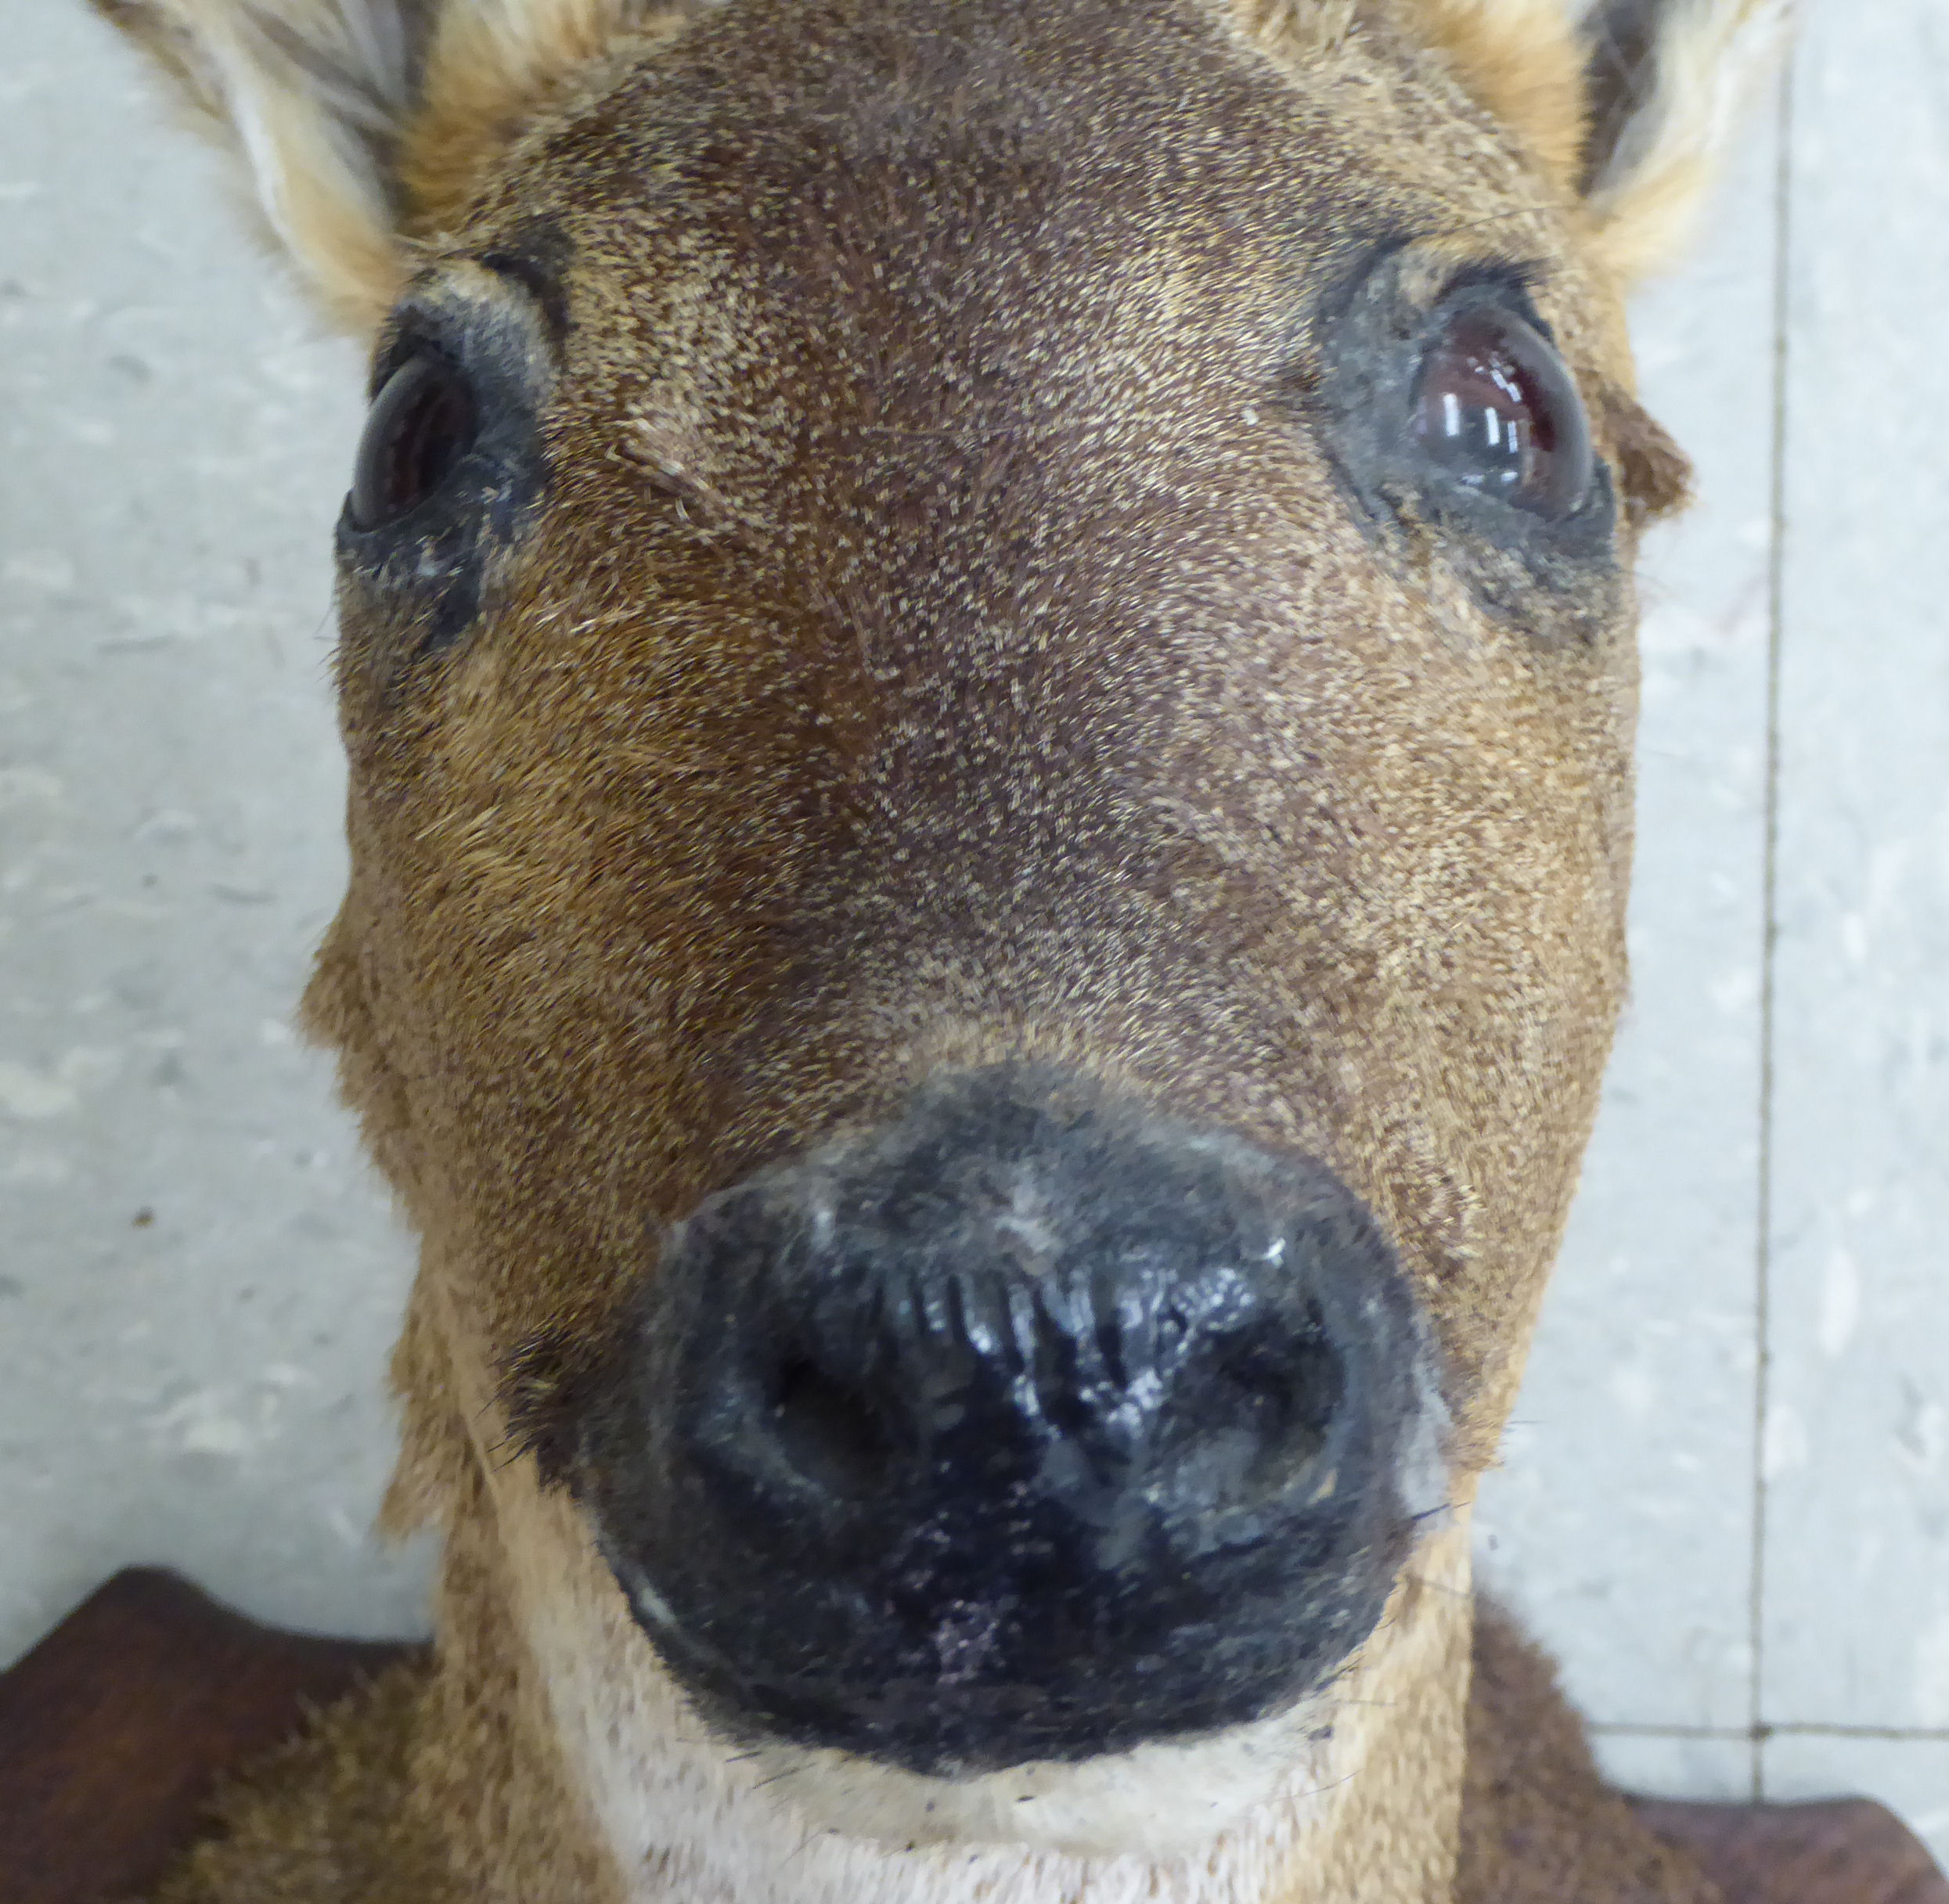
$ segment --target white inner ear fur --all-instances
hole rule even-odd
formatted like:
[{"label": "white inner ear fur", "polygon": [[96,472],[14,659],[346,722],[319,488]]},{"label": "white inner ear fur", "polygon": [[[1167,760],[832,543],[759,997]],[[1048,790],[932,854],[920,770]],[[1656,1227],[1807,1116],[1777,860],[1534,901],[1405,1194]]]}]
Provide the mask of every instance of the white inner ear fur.
[{"label": "white inner ear fur", "polygon": [[1787,38],[1792,0],[1675,0],[1663,10],[1640,99],[1587,197],[1600,261],[1626,283],[1669,267],[1687,247],[1749,95],[1773,70]]},{"label": "white inner ear fur", "polygon": [[721,1904],[971,1904],[1031,1899],[1045,1904],[1228,1904],[1242,1896],[1271,1896],[1293,1870],[1324,1871],[1346,1863],[1331,1855],[1346,1821],[1346,1798],[1410,1688],[1440,1672],[1468,1607],[1470,1567],[1467,1510],[1445,1517],[1417,1550],[1379,1627],[1335,1684],[1290,1712],[1189,1744],[1155,1745],[1076,1765],[1036,1765],[956,1782],[923,1778],[834,1752],[783,1746],[746,1748],[718,1738],[701,1723],[637,1627],[573,1504],[538,1487],[530,1462],[492,1473],[491,1487],[518,1611],[571,1775],[584,1793],[633,1904],[681,1896]]},{"label": "white inner ear fur", "polygon": [[[595,57],[618,31],[671,25],[678,15],[650,0],[106,0],[123,24],[171,70],[239,153],[265,223],[330,315],[357,333],[374,329],[396,298],[409,270],[412,241],[403,233],[452,208],[452,195],[562,77]],[[429,125],[441,126],[442,203],[430,205],[412,160]]]},{"label": "white inner ear fur", "polygon": [[410,76],[414,56],[406,21],[397,0],[153,0],[131,19],[137,36],[159,41],[203,108],[236,146],[265,223],[333,316],[355,330],[370,330],[391,304],[405,274],[387,165],[412,106]]}]

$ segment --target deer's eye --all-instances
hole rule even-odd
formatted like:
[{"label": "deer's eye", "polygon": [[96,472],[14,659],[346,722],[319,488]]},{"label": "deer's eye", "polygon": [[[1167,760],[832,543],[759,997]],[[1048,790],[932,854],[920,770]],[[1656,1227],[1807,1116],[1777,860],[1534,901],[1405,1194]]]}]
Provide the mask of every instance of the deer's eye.
[{"label": "deer's eye", "polygon": [[1566,366],[1546,339],[1512,312],[1479,303],[1454,311],[1423,358],[1412,406],[1411,427],[1420,450],[1436,470],[1450,480],[1555,522],[1575,514],[1590,491],[1594,459],[1585,412]]},{"label": "deer's eye", "polygon": [[475,404],[467,381],[458,369],[442,356],[423,349],[407,358],[390,375],[373,403],[358,449],[349,502],[349,516],[355,528],[370,531],[405,517],[437,492],[474,442],[476,425]]}]

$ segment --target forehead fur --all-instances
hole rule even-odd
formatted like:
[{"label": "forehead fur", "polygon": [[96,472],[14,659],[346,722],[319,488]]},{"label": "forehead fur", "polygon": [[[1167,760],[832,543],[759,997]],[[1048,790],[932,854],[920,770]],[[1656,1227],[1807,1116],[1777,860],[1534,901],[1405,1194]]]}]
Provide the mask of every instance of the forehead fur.
[{"label": "forehead fur", "polygon": [[[697,15],[679,29],[669,13],[586,74],[575,99],[515,146],[449,243],[478,247],[527,229],[549,231],[585,305],[578,372],[621,381],[661,375],[664,418],[640,425],[650,463],[661,444],[680,463],[686,442],[675,358],[697,325],[709,329],[720,393],[740,387],[796,343],[823,376],[858,358],[837,279],[886,290],[906,271],[911,324],[958,334],[963,349],[1012,322],[1014,355],[1065,308],[1103,328],[1089,364],[1108,362],[1122,329],[1133,349],[1186,327],[1201,287],[1265,293],[1262,349],[1278,351],[1363,250],[1413,239],[1464,262],[1496,259],[1547,276],[1549,311],[1607,422],[1627,422],[1630,366],[1616,290],[1580,256],[1580,220],[1519,130],[1473,98],[1418,15],[1293,8],[1312,27],[1189,1],[1117,9],[963,3],[934,9],[917,25],[910,7],[869,2],[842,8],[742,6]],[[754,301],[823,311],[828,329],[802,337],[749,330]],[[911,337],[875,337],[866,355],[876,374],[899,366]],[[938,401],[962,407],[975,393],[949,379]],[[816,402],[818,376],[791,393]]]},{"label": "forehead fur", "polygon": [[[777,8],[762,4],[657,13],[643,29],[622,34],[500,172],[504,181],[531,171],[541,153],[560,150],[564,128],[600,126],[614,160],[655,161],[692,126],[752,133],[816,155],[892,153],[946,121],[973,138],[985,134],[1097,167],[1170,134],[1248,164],[1270,117],[1298,115],[1323,167],[1346,163],[1374,181],[1425,189],[1442,204],[1482,211],[1477,196],[1491,184],[1527,203],[1562,203],[1555,181],[1541,169],[1519,120],[1492,111],[1464,84],[1454,45],[1461,29],[1425,18],[1425,8],[1292,5],[1234,9],[1210,0],[1115,8],[949,0],[917,20],[911,8],[869,0],[861,5]],[[740,139],[720,155],[736,167],[758,156]],[[1561,27],[1544,36],[1552,46],[1568,46]]]},{"label": "forehead fur", "polygon": [[1346,36],[1295,74],[1203,8],[1165,1],[1065,9],[964,0],[928,32],[902,0],[818,7],[727,8],[611,70],[513,149],[453,248],[527,260],[557,283],[564,331],[545,419],[550,498],[460,653],[382,693],[383,628],[346,622],[356,876],[314,1002],[367,1101],[401,1106],[414,1134],[390,1155],[455,1185],[438,1223],[470,1239],[485,1281],[469,1308],[500,1355],[643,1269],[646,1225],[848,1117],[868,1114],[929,1067],[1025,1054],[1077,1062],[1198,1117],[1324,1157],[1370,1201],[1432,1293],[1460,1377],[1511,1355],[1560,1222],[1620,984],[1617,934],[1629,832],[1627,585],[1613,563],[1552,610],[1555,634],[1487,614],[1425,529],[1385,556],[1306,427],[1324,314],[1376,255],[1412,257],[1426,295],[1470,260],[1522,266],[1567,352],[1601,386],[1615,313],[1578,265],[1550,186],[1437,63],[1384,21]]},{"label": "forehead fur", "polygon": [[[1441,58],[1385,16],[1311,42],[1305,63],[1276,35],[1270,52],[1232,16],[1194,4],[1050,10],[966,1],[916,21],[899,4],[776,9],[755,4],[697,18],[672,42],[667,22],[518,146],[451,245],[539,247],[561,272],[578,313],[570,352],[584,416],[606,402],[643,470],[674,471],[708,508],[730,506],[704,463],[827,431],[856,397],[876,412],[917,401],[937,434],[1065,409],[1076,434],[1115,413],[1128,451],[1138,450],[1164,357],[1209,384],[1265,377],[1365,256],[1413,243],[1436,266],[1499,262],[1533,278],[1607,426],[1630,378],[1616,300],[1577,257],[1576,224],[1515,134],[1465,94]],[[857,437],[845,446],[857,470],[874,446]],[[790,535],[790,520],[764,517],[765,535]]]},{"label": "forehead fur", "polygon": [[[369,332],[383,319],[427,243],[438,247],[523,131],[603,84],[603,74],[717,9],[694,0],[94,0],[96,6],[142,45],[213,133],[236,148],[267,223],[323,304],[352,329]],[[1274,62],[1302,70],[1360,36],[1391,32],[1424,50],[1560,197],[1578,200],[1591,257],[1624,279],[1641,274],[1678,241],[1702,194],[1733,116],[1728,108],[1767,62],[1785,0],[1608,0],[1579,9],[1569,0],[1191,0]]]}]

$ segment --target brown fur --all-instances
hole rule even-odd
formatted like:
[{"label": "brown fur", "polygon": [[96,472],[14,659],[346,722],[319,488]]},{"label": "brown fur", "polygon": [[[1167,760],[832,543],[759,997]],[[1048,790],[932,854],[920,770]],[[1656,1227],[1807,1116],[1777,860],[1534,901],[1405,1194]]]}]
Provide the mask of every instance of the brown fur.
[{"label": "brown fur", "polygon": [[528,125],[544,114],[627,34],[647,49],[680,28],[689,12],[684,6],[644,5],[641,0],[551,0],[548,6],[450,9],[443,17],[429,49],[423,107],[412,120],[399,158],[399,178],[416,233],[439,233],[463,211],[484,171]]},{"label": "brown fur", "polygon": [[1685,1853],[1652,1835],[1622,1797],[1603,1786],[1580,1722],[1562,1697],[1548,1661],[1493,1607],[1479,1603],[1475,1620],[1461,1854],[1456,1881],[1457,1904],[1717,1904],[1720,1895]]},{"label": "brown fur", "polygon": [[593,1848],[593,1828],[546,1747],[547,1724],[519,1669],[522,1648],[508,1618],[501,1567],[482,1539],[488,1524],[477,1513],[460,1513],[446,1550],[436,1617],[444,1637],[437,1672],[417,1661],[397,1667],[334,1708],[290,1746],[251,1769],[222,1805],[225,1829],[196,1851],[157,1895],[156,1904],[307,1904],[329,1899],[380,1904],[468,1904],[485,1898],[572,1899],[580,1904],[610,1904],[613,1877]]},{"label": "brown fur", "polygon": [[1429,45],[1453,66],[1466,90],[1489,113],[1526,139],[1544,171],[1568,189],[1576,178],[1586,138],[1584,98],[1581,80],[1585,53],[1564,8],[1555,0],[1419,0],[1417,24]]},{"label": "brown fur", "polygon": [[[479,622],[445,659],[416,665],[394,606],[348,576],[340,662],[354,874],[305,1004],[426,1246],[396,1369],[407,1419],[388,1522],[446,1531],[438,1668],[388,1683],[281,1764],[170,1899],[604,1901],[705,1896],[743,1819],[806,1833],[766,1884],[846,1896],[1194,1899],[1431,1904],[1456,1882],[1468,1659],[1467,1504],[1510,1409],[1622,996],[1635,675],[1629,567],[1637,526],[1683,495],[1683,461],[1632,398],[1618,246],[1573,185],[1589,148],[1575,41],[1533,1],[1198,1],[769,0],[654,14],[603,0],[459,0],[362,34],[354,0],[290,0],[283,19],[232,0],[115,0],[119,14],[240,121],[273,221],[341,311],[369,322],[406,275],[526,335],[553,483],[546,509],[490,566]],[[884,1111],[930,1071],[1026,1057],[1072,1062],[1187,1118],[1320,1157],[1374,1208],[1420,1290],[1445,1352],[1456,1509],[1399,1578],[1388,1615],[1336,1690],[1326,1784],[1270,1805],[1194,1856],[1113,1855],[1072,1822],[1016,1844],[835,1845],[819,1820],[861,1768],[796,1765],[782,1791],[686,1718],[569,1503],[539,1466],[665,1222],[757,1165]],[[1400,243],[1404,293],[1428,300],[1475,260],[1521,268],[1582,389],[1620,502],[1615,550],[1568,585],[1419,513],[1366,531],[1317,439],[1324,306],[1367,247]],[[1509,1857],[1572,1855],[1578,1831],[1683,1904],[1704,1895],[1603,1808],[1555,1788],[1535,1801],[1577,1827],[1472,1827],[1463,1895],[1517,1896]],[[623,1848],[639,1784],[619,1764],[701,1794],[653,1845]],[[1475,1817],[1517,1817],[1529,1761],[1471,1745]],[[485,261],[519,254],[557,280],[537,308]],[[1515,1665],[1484,1679],[1496,1712],[1550,1699]],[[376,114],[319,105],[321,66]]]}]

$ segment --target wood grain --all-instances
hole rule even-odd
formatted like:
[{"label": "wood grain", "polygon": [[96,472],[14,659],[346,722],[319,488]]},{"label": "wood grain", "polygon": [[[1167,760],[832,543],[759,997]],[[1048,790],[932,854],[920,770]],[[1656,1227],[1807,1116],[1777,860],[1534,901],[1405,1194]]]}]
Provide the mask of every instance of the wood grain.
[{"label": "wood grain", "polygon": [[106,1904],[146,1891],[204,1827],[208,1803],[222,1776],[292,1737],[311,1709],[330,1701],[412,1650],[397,1646],[304,1636],[265,1629],[222,1607],[181,1579],[157,1570],[131,1570],[115,1576],[0,1679],[0,1904]]},{"label": "wood grain", "polygon": [[1641,1821],[1659,1836],[1688,1850],[1724,1895],[1729,1904],[1949,1904],[1949,1883],[1925,1847],[1892,1812],[1873,1801],[1856,1798],[1789,1805],[1742,1805],[1636,1800],[1632,1804]]}]

